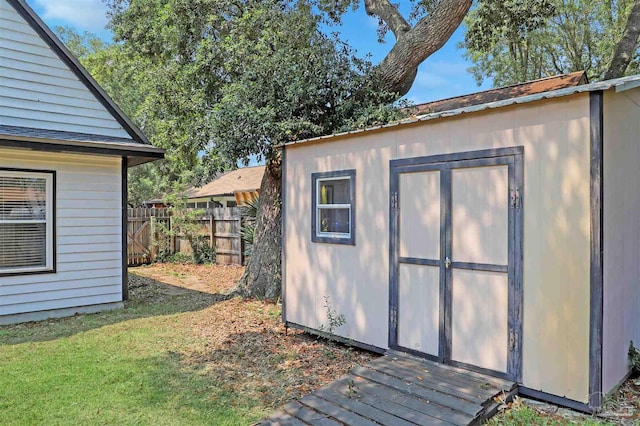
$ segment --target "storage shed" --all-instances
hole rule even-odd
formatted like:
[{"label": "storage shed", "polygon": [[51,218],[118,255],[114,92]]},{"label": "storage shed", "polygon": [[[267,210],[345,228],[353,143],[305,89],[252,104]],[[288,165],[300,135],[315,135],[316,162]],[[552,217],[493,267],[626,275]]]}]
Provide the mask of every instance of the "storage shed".
[{"label": "storage shed", "polygon": [[[283,319],[287,325],[312,330],[332,328],[335,335],[363,347],[383,352],[390,348],[422,356],[435,361],[518,381],[521,394],[586,411],[600,409],[604,396],[627,377],[630,340],[640,346],[640,111],[640,75],[613,80],[575,86],[454,109],[427,113],[385,126],[296,142],[284,146],[283,185]],[[341,313],[346,321],[340,326],[329,321]]]},{"label": "storage shed", "polygon": [[126,212],[127,204],[127,168],[163,157],[163,151],[150,145],[142,133],[127,118],[23,0],[0,0],[0,325],[121,307],[127,296]]}]

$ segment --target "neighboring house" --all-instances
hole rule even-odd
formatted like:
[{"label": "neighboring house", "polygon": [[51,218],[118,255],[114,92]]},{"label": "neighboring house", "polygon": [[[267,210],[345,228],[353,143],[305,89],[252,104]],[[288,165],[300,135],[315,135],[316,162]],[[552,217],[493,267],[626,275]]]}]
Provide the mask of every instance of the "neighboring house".
[{"label": "neighboring house", "polygon": [[417,116],[384,126],[291,143],[284,146],[283,185],[283,320],[290,326],[318,330],[329,323],[328,313],[345,315],[345,324],[333,330],[337,336],[374,350],[396,349],[448,364],[518,381],[520,394],[587,411],[601,409],[604,398],[629,374],[628,349],[631,341],[640,346],[640,110],[640,75],[598,83],[567,87],[495,101],[481,93],[473,96],[482,103],[451,109]]},{"label": "neighboring house", "polygon": [[[265,166],[256,166],[237,169],[223,174],[202,187],[192,187],[186,190],[184,194],[187,198],[187,207],[197,208],[233,207],[245,205],[248,202],[258,198],[261,184],[265,169]],[[157,199],[149,200],[144,203],[147,207],[164,207],[164,203],[162,199]]]},{"label": "neighboring house", "polygon": [[142,133],[124,115],[55,36],[23,0],[0,0],[0,324],[27,321],[121,307],[127,296],[126,245],[127,168],[163,157],[163,151],[150,145]]}]

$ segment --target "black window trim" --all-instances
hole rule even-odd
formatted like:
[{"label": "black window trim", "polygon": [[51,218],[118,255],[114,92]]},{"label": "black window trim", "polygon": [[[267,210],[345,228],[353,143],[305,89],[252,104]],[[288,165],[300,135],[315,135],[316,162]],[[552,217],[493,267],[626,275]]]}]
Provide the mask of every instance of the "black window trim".
[{"label": "black window trim", "polygon": [[[312,206],[311,229],[311,238],[312,242],[350,245],[356,245],[356,216],[355,212],[356,206],[356,169],[343,170],[327,172],[318,172],[312,173],[311,186]],[[317,201],[317,189],[319,180],[331,178],[340,178],[342,177],[350,179],[350,196],[351,200],[350,215],[350,233],[349,237],[328,236],[321,236],[317,234],[317,216],[318,212]]]},{"label": "black window trim", "polygon": [[0,279],[8,277],[32,275],[55,274],[57,271],[57,172],[54,170],[39,169],[17,168],[0,167],[0,172],[40,173],[38,174],[51,174],[52,178],[52,195],[51,193],[52,204],[51,209],[52,215],[51,219],[52,235],[51,247],[46,247],[51,249],[52,260],[51,267],[43,270],[31,270],[8,272],[4,273],[0,271]]}]

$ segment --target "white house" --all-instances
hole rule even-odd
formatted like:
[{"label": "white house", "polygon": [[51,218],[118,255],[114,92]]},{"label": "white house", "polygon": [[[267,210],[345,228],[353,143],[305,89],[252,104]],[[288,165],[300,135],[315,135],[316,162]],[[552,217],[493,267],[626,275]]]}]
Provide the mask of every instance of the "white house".
[{"label": "white house", "polygon": [[126,244],[127,168],[163,157],[163,151],[153,146],[112,101],[49,29],[23,0],[0,0],[0,325],[121,307],[127,297]]}]

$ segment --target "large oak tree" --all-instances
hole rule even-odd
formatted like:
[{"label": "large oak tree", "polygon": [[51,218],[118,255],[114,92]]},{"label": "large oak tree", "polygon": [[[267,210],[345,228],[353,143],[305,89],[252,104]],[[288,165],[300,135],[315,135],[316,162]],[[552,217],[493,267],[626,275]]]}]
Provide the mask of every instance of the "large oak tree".
[{"label": "large oak tree", "polygon": [[[155,89],[169,106],[160,108],[166,112],[166,121],[156,121],[170,129],[175,125],[180,130],[177,144],[205,152],[204,163],[211,166],[211,174],[220,164],[236,164],[253,156],[264,159],[268,165],[262,185],[252,256],[238,290],[243,295],[276,299],[280,296],[281,180],[280,145],[287,142],[385,121],[397,116],[391,104],[409,91],[416,77],[418,66],[444,45],[469,12],[473,0],[412,0],[410,13],[403,15],[396,5],[387,0],[364,0],[364,11],[379,19],[379,37],[391,31],[395,41],[387,56],[377,65],[355,56],[347,44],[320,31],[322,24],[337,22],[347,9],[362,7],[359,0],[240,0],[233,2],[218,0],[108,0],[111,7],[111,24],[117,39],[130,51],[145,58],[156,69],[167,74]],[[530,69],[532,34],[547,26],[546,17],[556,17],[556,3],[581,3],[577,0],[479,0],[472,16],[483,16],[482,26],[475,33],[480,46],[493,58],[500,58],[500,46]],[[628,6],[629,0],[618,0],[628,7],[611,16],[622,29],[608,51],[616,50],[620,70],[632,62],[638,37],[637,8]],[[528,79],[530,74],[512,74],[511,79]],[[576,58],[581,58],[581,46],[576,45]],[[490,42],[481,44],[486,36]]]}]

